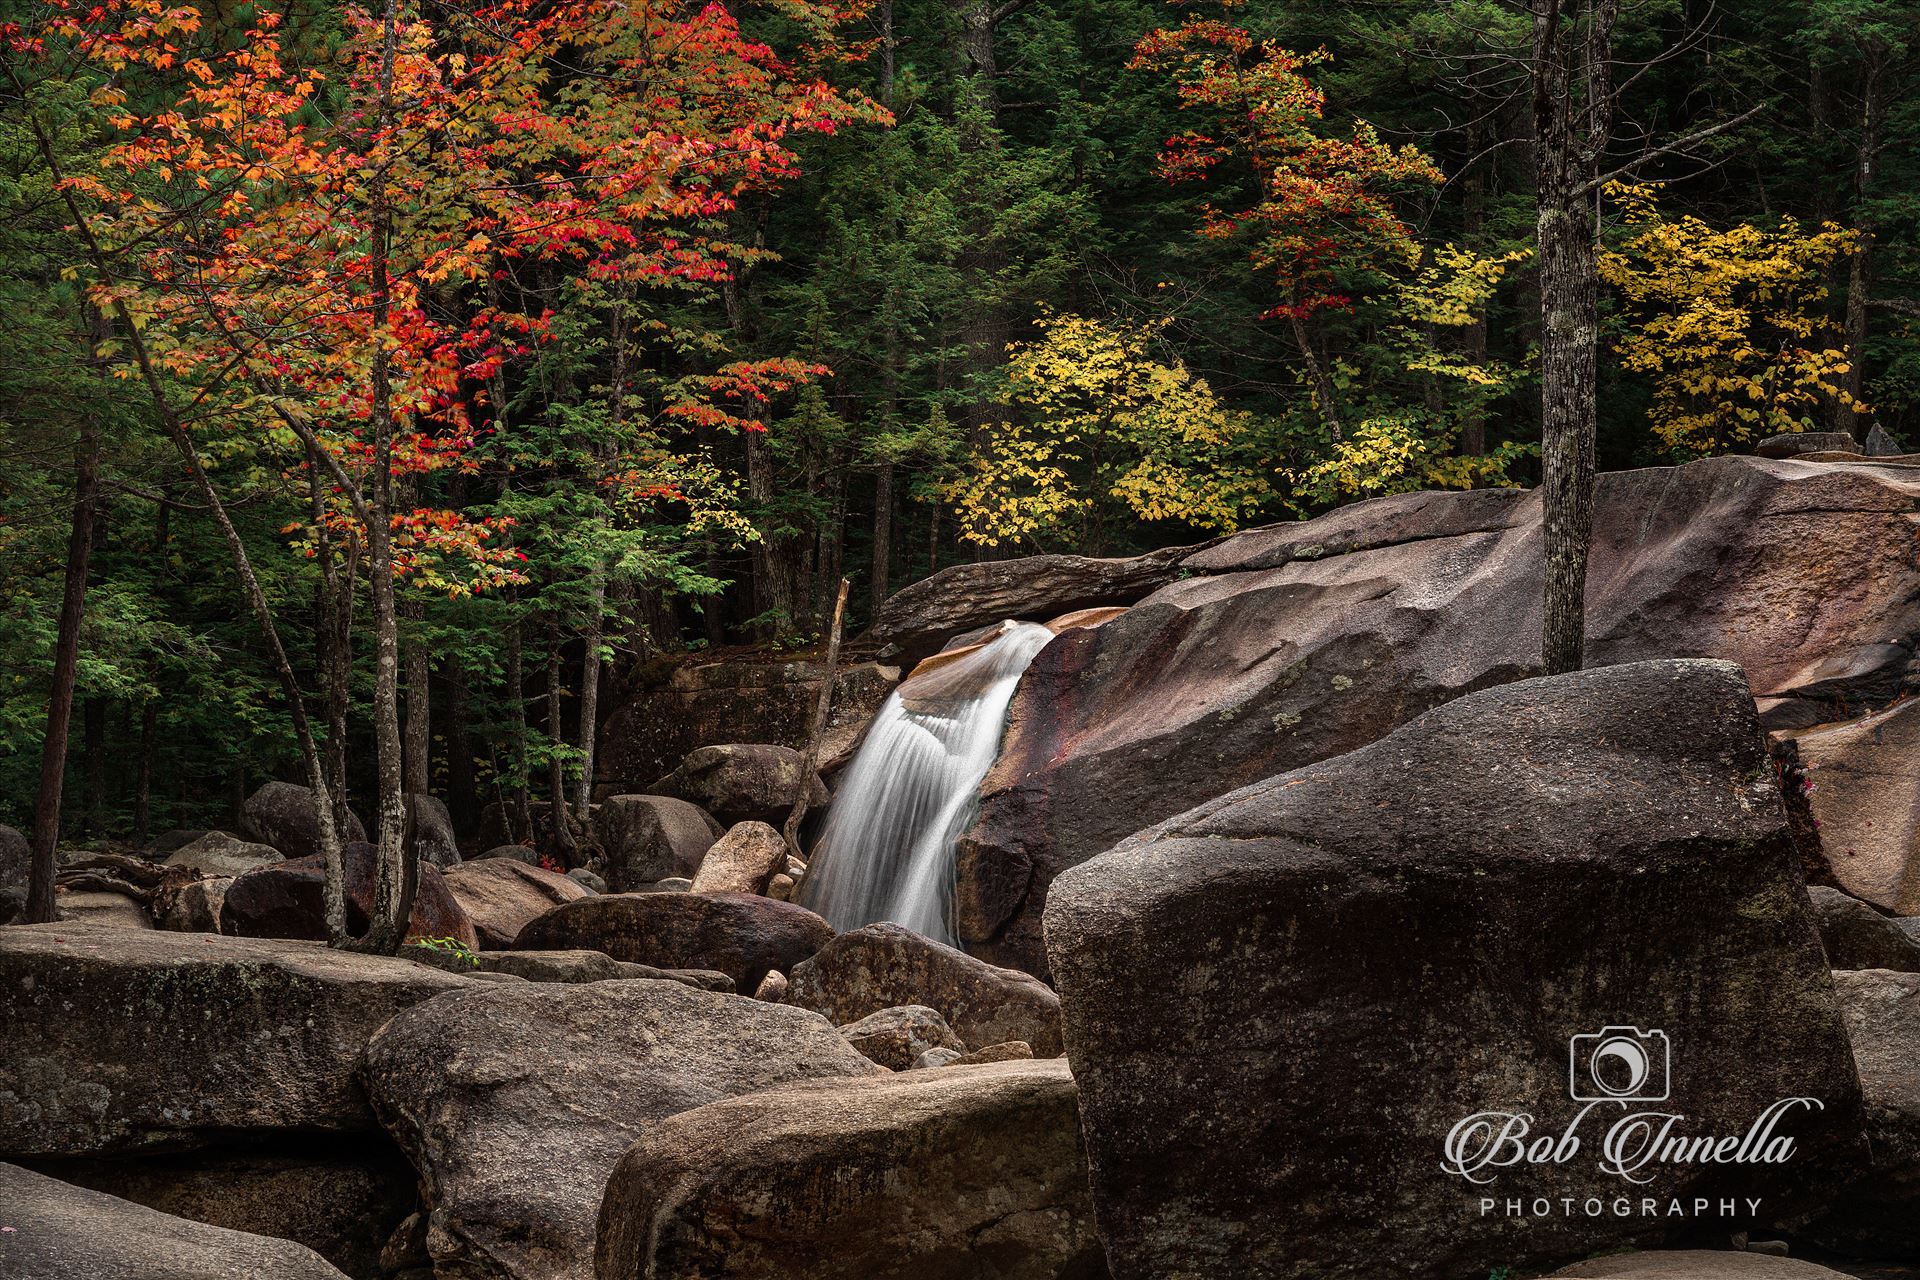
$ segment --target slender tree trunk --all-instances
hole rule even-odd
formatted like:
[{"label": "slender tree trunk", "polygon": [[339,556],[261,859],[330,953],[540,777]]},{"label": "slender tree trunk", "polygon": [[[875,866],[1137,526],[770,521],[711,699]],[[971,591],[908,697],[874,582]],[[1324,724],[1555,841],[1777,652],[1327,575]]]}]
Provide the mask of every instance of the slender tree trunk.
[{"label": "slender tree trunk", "polygon": [[61,609],[57,626],[54,663],[31,838],[31,856],[26,920],[32,924],[54,920],[54,885],[69,732],[77,674],[81,627],[84,620],[86,587],[98,507],[99,433],[89,420],[75,449],[75,487]]},{"label": "slender tree trunk", "polygon": [[531,816],[529,730],[526,709],[522,620],[516,616],[508,631],[508,647],[506,669],[506,694],[511,713],[511,732],[515,775],[511,807],[507,815],[508,841],[514,840],[516,831],[530,839],[534,838]]},{"label": "slender tree trunk", "polygon": [[444,667],[446,693],[444,721],[447,746],[447,801],[457,828],[470,831],[478,805],[478,796],[473,743],[469,723],[469,702],[468,673],[456,658],[449,658]]},{"label": "slender tree trunk", "polygon": [[894,465],[885,462],[877,468],[873,532],[871,583],[871,613],[877,617],[889,593],[892,552],[892,533],[894,510]]},{"label": "slender tree trunk", "polygon": [[1542,210],[1539,221],[1543,338],[1541,351],[1546,569],[1543,657],[1548,673],[1576,671],[1583,665],[1585,580],[1593,516],[1595,452],[1595,359],[1597,290],[1591,232],[1581,210]]},{"label": "slender tree trunk", "polygon": [[805,860],[798,842],[798,832],[808,810],[812,790],[811,783],[816,770],[836,682],[844,619],[850,584],[845,578],[839,584],[831,620],[828,642],[823,664],[821,686],[812,715],[794,802],[781,830],[790,857]]},{"label": "slender tree trunk", "polygon": [[1343,439],[1343,429],[1331,378],[1314,347],[1303,319],[1295,315],[1289,317],[1291,331],[1308,373],[1321,416],[1336,443]]},{"label": "slender tree trunk", "polygon": [[[369,275],[373,343],[370,364],[370,423],[373,448],[367,538],[375,648],[374,722],[377,783],[377,866],[371,923],[364,943],[370,951],[397,952],[407,933],[416,886],[416,856],[407,832],[399,703],[400,662],[391,532],[394,503],[393,454],[397,425],[394,419],[387,338],[391,305],[389,266],[392,214],[388,189],[390,162],[382,159],[373,176],[369,223]],[[394,119],[393,80],[397,41],[397,0],[387,0],[383,21],[383,49],[380,67],[378,129],[383,139]]]},{"label": "slender tree trunk", "polygon": [[157,729],[157,704],[150,700],[142,705],[135,792],[133,841],[137,848],[146,849],[151,835],[151,801],[155,740]]},{"label": "slender tree trunk", "polygon": [[[165,433],[185,463],[227,550],[267,646],[276,675],[289,705],[289,714],[315,800],[316,823],[325,870],[324,903],[331,944],[340,945],[347,940],[340,840],[327,785],[296,674],[282,644],[272,610],[254,572],[249,555],[207,473],[193,441],[173,409],[144,339],[123,302],[115,301],[114,314]],[[113,260],[103,248],[71,192],[64,188],[64,172],[50,137],[39,118],[29,112],[25,120],[91,262],[104,282],[114,282]],[[7,73],[24,100],[28,95],[9,65]]]},{"label": "slender tree trunk", "polygon": [[566,746],[561,705],[563,687],[560,654],[562,635],[558,620],[554,618],[549,629],[549,654],[546,665],[548,753],[548,788],[550,827],[557,851],[568,861],[575,848],[570,825],[565,780],[564,752]]},{"label": "slender tree trunk", "polygon": [[1584,596],[1593,517],[1595,454],[1595,384],[1598,290],[1592,205],[1601,157],[1611,132],[1611,32],[1618,0],[1588,0],[1584,26],[1571,20],[1574,0],[1534,0],[1534,104],[1537,230],[1542,331],[1541,363],[1545,550],[1542,652],[1545,670],[1552,675],[1581,669],[1584,656]]},{"label": "slender tree trunk", "polygon": [[[424,638],[416,633],[410,636],[405,646],[406,698],[404,733],[404,791],[410,794],[431,795],[431,677],[429,648]],[[406,610],[408,619],[417,628],[422,620],[423,609],[416,603]]]},{"label": "slender tree trunk", "polygon": [[[1478,250],[1483,229],[1488,180],[1486,163],[1475,164],[1464,185],[1463,214],[1464,239],[1469,247]],[[1463,356],[1470,365],[1483,367],[1489,354],[1486,305],[1484,301],[1475,310],[1462,335]],[[1463,415],[1458,451],[1465,456],[1476,456],[1486,453],[1486,416],[1484,407],[1477,404]],[[1476,127],[1469,133],[1469,148],[1476,156],[1483,149],[1484,132]]]},{"label": "slender tree trunk", "polygon": [[602,661],[600,653],[604,636],[604,614],[607,583],[604,571],[596,569],[591,581],[583,650],[579,721],[580,774],[576,780],[573,808],[576,820],[584,826],[589,820],[593,786]]},{"label": "slender tree trunk", "polygon": [[1840,378],[1841,396],[1834,399],[1833,426],[1862,440],[1870,429],[1871,417],[1858,409],[1865,401],[1866,348],[1869,335],[1869,300],[1872,281],[1872,255],[1876,239],[1865,215],[1865,203],[1872,185],[1881,144],[1883,64],[1880,56],[1870,58],[1862,79],[1861,135],[1854,162],[1854,202],[1858,239],[1850,257],[1844,322],[1848,369]]},{"label": "slender tree trunk", "polygon": [[82,824],[89,839],[98,841],[105,833],[106,790],[107,784],[107,733],[105,700],[96,695],[85,698],[83,706],[83,749],[85,772],[85,788]]}]

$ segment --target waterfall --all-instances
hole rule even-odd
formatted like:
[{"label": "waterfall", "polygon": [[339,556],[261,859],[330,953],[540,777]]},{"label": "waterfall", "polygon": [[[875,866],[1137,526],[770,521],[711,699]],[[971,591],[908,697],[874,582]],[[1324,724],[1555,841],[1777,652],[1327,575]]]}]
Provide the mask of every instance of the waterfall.
[{"label": "waterfall", "polygon": [[825,827],[814,848],[799,900],[842,932],[881,920],[898,923],[936,940],[951,943],[956,842],[972,819],[978,787],[997,755],[1008,706],[1022,674],[1054,633],[1039,624],[1008,622],[984,642],[928,658],[887,700],[838,786]]}]

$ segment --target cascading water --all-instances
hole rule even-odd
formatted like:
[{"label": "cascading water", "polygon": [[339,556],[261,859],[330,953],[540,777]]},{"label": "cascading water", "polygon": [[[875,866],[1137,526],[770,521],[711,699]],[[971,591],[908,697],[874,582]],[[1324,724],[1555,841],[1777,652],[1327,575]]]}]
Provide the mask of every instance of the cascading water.
[{"label": "cascading water", "polygon": [[800,901],[843,931],[879,921],[893,921],[933,939],[950,943],[956,842],[971,819],[978,787],[996,757],[1008,707],[1022,674],[1054,633],[1039,624],[1007,622],[986,642],[929,659],[888,698],[838,788],[825,828],[815,844]]}]

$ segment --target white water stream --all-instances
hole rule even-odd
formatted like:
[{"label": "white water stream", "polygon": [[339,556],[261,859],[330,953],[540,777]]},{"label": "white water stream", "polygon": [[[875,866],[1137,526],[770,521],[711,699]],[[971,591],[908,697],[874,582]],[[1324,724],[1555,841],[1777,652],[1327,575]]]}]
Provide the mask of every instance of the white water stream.
[{"label": "white water stream", "polygon": [[942,942],[953,943],[952,912],[955,875],[955,844],[973,817],[977,789],[997,756],[1008,707],[1023,672],[1054,635],[1045,625],[1009,622],[985,643],[931,659],[887,699],[839,785],[824,829],[814,848],[799,900],[841,931],[888,920]]}]

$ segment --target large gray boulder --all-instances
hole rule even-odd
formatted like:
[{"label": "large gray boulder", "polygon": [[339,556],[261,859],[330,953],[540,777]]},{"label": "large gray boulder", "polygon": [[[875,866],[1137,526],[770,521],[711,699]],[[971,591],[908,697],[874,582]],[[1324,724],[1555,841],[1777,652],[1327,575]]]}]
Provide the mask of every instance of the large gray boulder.
[{"label": "large gray boulder", "polygon": [[[1230,790],[1366,744],[1420,713],[1466,692],[1538,673],[1542,558],[1537,491],[1484,490],[1400,495],[1354,504],[1313,520],[1248,531],[1186,556],[1172,580],[1101,628],[1064,633],[1033,661],[1013,701],[1001,756],[983,784],[978,820],[960,843],[955,928],[969,952],[1046,977],[1040,913],[1054,877],[1141,829]],[[1912,654],[1895,640],[1920,633],[1920,568],[1914,564],[1912,514],[1920,494],[1920,471],[1904,466],[1726,457],[1600,476],[1587,598],[1587,665],[1679,656],[1713,656],[1740,662],[1772,718],[1804,724],[1843,719],[1901,693]],[[1900,884],[1920,885],[1920,841],[1885,841],[1910,871],[1903,881],[1882,860],[1866,885],[1841,864],[1864,862],[1827,851],[1840,887],[1889,909],[1918,913],[1883,896]],[[1886,747],[1881,754],[1886,787],[1859,808],[1904,824],[1915,749]]]},{"label": "large gray boulder", "polygon": [[27,885],[30,872],[31,850],[30,843],[24,834],[12,826],[0,824],[0,889],[17,888],[23,891]]},{"label": "large gray boulder", "polygon": [[191,1221],[7,1164],[0,1164],[0,1215],[7,1229],[0,1236],[0,1276],[21,1280],[249,1280],[347,1280],[343,1274],[311,1250],[297,1243]]},{"label": "large gray boulder", "polygon": [[274,865],[284,861],[284,855],[271,845],[249,842],[222,831],[210,831],[175,851],[166,858],[163,865],[171,867],[183,867],[207,876],[233,878],[259,867]]},{"label": "large gray boulder", "polygon": [[380,1253],[396,1227],[416,1207],[415,1174],[401,1153],[387,1142],[359,1134],[350,1144],[289,1153],[208,1150],[128,1159],[93,1159],[44,1162],[38,1170],[79,1186],[198,1223],[290,1241],[310,1249],[351,1277],[378,1276]]},{"label": "large gray boulder", "polygon": [[1041,1058],[1062,1053],[1059,996],[1030,974],[994,966],[893,923],[881,922],[839,935],[791,970],[786,1002],[821,1013],[838,1025],[852,1024],[884,1009],[919,1004],[937,1011],[965,1044],[978,1047],[1014,1040],[1026,1041]]},{"label": "large gray boulder", "polygon": [[[734,743],[704,747],[689,753],[675,770],[648,788],[651,793],[677,797],[699,806],[728,828],[741,822],[758,821],[780,828],[799,794],[806,757],[793,748],[775,745]],[[810,806],[817,808],[826,804],[831,797],[816,773],[808,773],[806,783]]]},{"label": "large gray boulder", "polygon": [[403,797],[406,815],[411,830],[413,847],[418,858],[423,863],[445,869],[461,862],[450,811],[444,801],[431,795],[409,793]]},{"label": "large gray boulder", "polygon": [[[1567,1260],[1598,1249],[1666,1240],[1696,1225],[1656,1215],[1504,1214],[1506,1200],[1737,1196],[1761,1199],[1760,1223],[1745,1209],[1710,1225],[1728,1232],[1790,1216],[1842,1181],[1863,1153],[1860,1089],[1748,686],[1732,664],[1694,660],[1608,667],[1466,695],[1363,749],[1235,792],[1148,830],[1060,879],[1045,916],[1089,1142],[1095,1201],[1115,1278],[1192,1273],[1321,1280],[1432,1280]],[[1771,1132],[1793,1145],[1785,1163],[1648,1163],[1631,1182],[1600,1167],[1608,1128],[1632,1109],[1604,1084],[1668,1113],[1686,1138],[1739,1136],[1786,1098]],[[1517,1166],[1482,1163],[1512,1114],[1534,1139],[1575,1128],[1581,1147]],[[1640,1045],[1645,1072],[1614,1072]]]},{"label": "large gray boulder", "polygon": [[1920,944],[1894,920],[1884,916],[1868,904],[1829,886],[1814,885],[1809,888],[1819,932],[1832,969],[1881,969],[1920,973]]},{"label": "large gray boulder", "polygon": [[700,806],[672,796],[617,795],[603,802],[596,815],[596,834],[606,862],[605,880],[612,892],[630,892],[665,878],[695,875],[707,850],[725,830]]},{"label": "large gray boulder", "polygon": [[466,989],[477,981],[394,958],[340,952],[315,943],[64,925],[0,928],[0,1024],[7,1032],[0,1064],[0,1157],[70,1156],[182,1147],[289,1132],[363,1132],[376,1126],[353,1070],[367,1039],[397,1011],[439,993]]},{"label": "large gray boulder", "polygon": [[[262,785],[242,805],[242,824],[253,839],[276,848],[288,858],[306,857],[320,852],[313,794],[310,788],[274,780]],[[349,810],[345,831],[339,833],[343,842],[367,840],[366,832],[358,817]]]},{"label": "large gray boulder", "polygon": [[857,1080],[809,1082],[711,1104],[657,1125],[622,1158],[608,1182],[598,1223],[597,1280],[644,1280],[655,1277],[724,1277],[735,1280],[976,1280],[1105,1280],[1090,1204],[1074,1084],[1064,1062],[1028,1061]]},{"label": "large gray boulder", "polygon": [[438,1274],[523,1280],[591,1280],[595,1221],[605,1180],[626,1149],[671,1115],[731,1096],[809,1077],[870,1075],[883,1072],[847,1045],[823,1019],[798,1011],[664,981],[638,980],[578,984],[519,984],[460,994],[423,1004],[393,1019],[369,1044],[364,1067],[368,1088],[384,1121],[419,1170],[430,1214],[427,1243]]},{"label": "large gray boulder", "polygon": [[1846,1256],[1908,1261],[1920,1256],[1920,974],[1879,970],[1836,972],[1834,978],[1866,1101],[1871,1158],[1858,1180],[1840,1195],[1830,1211],[1804,1230],[1803,1235]]},{"label": "large gray boulder", "polygon": [[821,949],[834,935],[830,925],[813,913],[794,905],[751,894],[699,894],[682,892],[607,894],[559,905],[526,925],[515,942],[515,950],[596,950],[618,959],[668,969],[705,969],[727,974],[741,993],[754,992],[770,971],[786,972]]},{"label": "large gray boulder", "polygon": [[788,850],[781,832],[766,823],[744,822],[735,825],[708,849],[690,887],[694,893],[763,893],[772,875],[787,866]]},{"label": "large gray boulder", "polygon": [[593,892],[567,875],[503,858],[487,858],[450,867],[442,874],[448,890],[472,923],[478,946],[487,950],[508,950],[525,925],[556,905],[593,896]]}]

